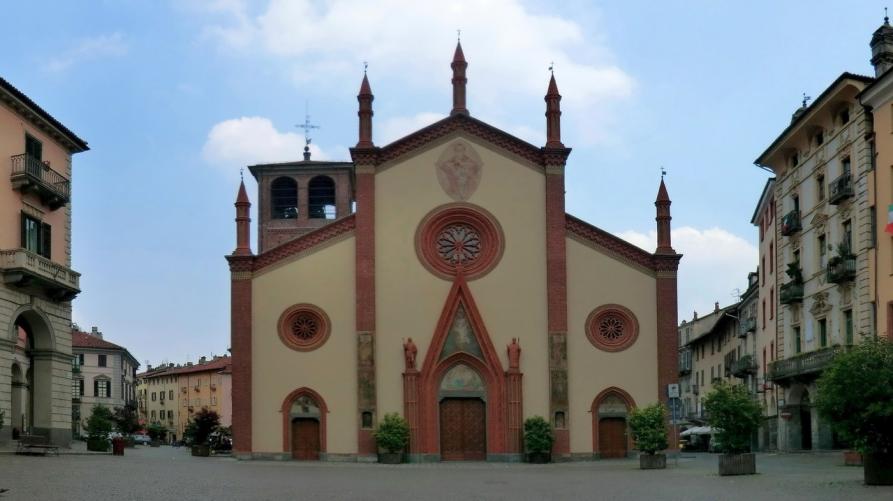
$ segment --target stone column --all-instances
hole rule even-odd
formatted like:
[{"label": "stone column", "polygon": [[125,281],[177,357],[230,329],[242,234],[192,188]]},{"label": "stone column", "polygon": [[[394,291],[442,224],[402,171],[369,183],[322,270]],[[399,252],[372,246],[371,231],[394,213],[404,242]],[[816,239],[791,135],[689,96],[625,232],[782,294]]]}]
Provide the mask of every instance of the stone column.
[{"label": "stone column", "polygon": [[419,372],[416,368],[406,370],[403,374],[404,406],[404,415],[410,427],[410,434],[409,453],[414,456],[421,453],[421,446],[419,434],[419,391],[418,384]]}]

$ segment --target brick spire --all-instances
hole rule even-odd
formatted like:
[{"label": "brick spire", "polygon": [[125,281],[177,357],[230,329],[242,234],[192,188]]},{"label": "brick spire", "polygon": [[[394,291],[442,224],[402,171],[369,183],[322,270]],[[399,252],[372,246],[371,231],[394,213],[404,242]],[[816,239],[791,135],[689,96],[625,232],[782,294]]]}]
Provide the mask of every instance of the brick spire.
[{"label": "brick spire", "polygon": [[468,65],[465,59],[463,51],[461,46],[461,42],[457,42],[453,60],[451,66],[453,73],[452,81],[453,91],[453,106],[450,115],[458,115],[456,114],[468,115],[469,113],[466,107],[466,88],[467,80],[465,72]]},{"label": "brick spire", "polygon": [[374,98],[365,70],[364,75],[358,96],[359,108],[358,114],[359,118],[359,139],[356,147],[361,148],[370,148],[374,146],[372,139],[372,115],[373,117],[372,103]]},{"label": "brick spire", "polygon": [[561,138],[560,127],[560,115],[561,117],[560,104],[561,96],[558,90],[556,81],[553,73],[551,77],[546,95],[544,99],[546,103],[546,110],[545,115],[547,119],[547,138],[546,147],[551,148],[564,148]]},{"label": "brick spire", "polygon": [[671,201],[662,176],[657,197],[655,202],[656,210],[657,234],[657,245],[656,254],[676,254],[671,244],[670,226],[671,216],[670,209]]},{"label": "brick spire", "polygon": [[249,213],[251,205],[245,188],[244,181],[241,181],[235,205],[236,209],[237,245],[233,253],[236,256],[246,256],[252,254],[250,246],[250,217]]}]

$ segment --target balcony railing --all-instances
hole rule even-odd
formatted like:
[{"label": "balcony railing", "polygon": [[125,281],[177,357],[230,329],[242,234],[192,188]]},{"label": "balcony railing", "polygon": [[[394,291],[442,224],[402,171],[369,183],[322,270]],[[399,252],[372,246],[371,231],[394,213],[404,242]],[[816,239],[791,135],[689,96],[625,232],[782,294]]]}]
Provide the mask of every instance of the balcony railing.
[{"label": "balcony railing", "polygon": [[795,379],[810,380],[816,378],[820,372],[824,370],[837,355],[843,352],[843,347],[836,347],[824,348],[790,358],[776,361],[770,364],[767,379],[773,382],[777,382]]},{"label": "balcony railing", "polygon": [[65,205],[70,199],[70,181],[37,158],[28,154],[19,154],[11,157],[12,168],[11,177],[13,188],[25,192],[33,191],[53,210]]},{"label": "balcony railing", "polygon": [[790,282],[781,286],[779,296],[779,302],[782,304],[790,304],[800,302],[803,300],[803,284],[794,282]]},{"label": "balcony railing", "polygon": [[833,205],[837,205],[847,198],[852,197],[854,193],[851,173],[845,173],[830,183],[830,190],[829,203]]},{"label": "balcony railing", "polygon": [[80,292],[79,285],[80,274],[62,265],[24,249],[15,249],[11,250],[0,250],[0,272],[5,283],[19,288],[31,293],[42,293],[55,301],[70,301]]},{"label": "balcony railing", "polygon": [[800,211],[795,209],[786,214],[782,219],[781,230],[781,234],[784,236],[789,236],[801,230],[802,226],[800,216]]},{"label": "balcony railing", "polygon": [[756,330],[756,317],[743,317],[739,324],[739,329],[738,333],[739,337],[746,337],[748,333],[755,332]]},{"label": "balcony railing", "polygon": [[846,256],[837,258],[830,260],[826,270],[826,278],[828,283],[843,283],[854,280],[856,275],[856,256]]},{"label": "balcony railing", "polygon": [[732,363],[731,371],[733,376],[744,379],[749,374],[755,374],[757,371],[757,363],[752,355],[744,355]]}]

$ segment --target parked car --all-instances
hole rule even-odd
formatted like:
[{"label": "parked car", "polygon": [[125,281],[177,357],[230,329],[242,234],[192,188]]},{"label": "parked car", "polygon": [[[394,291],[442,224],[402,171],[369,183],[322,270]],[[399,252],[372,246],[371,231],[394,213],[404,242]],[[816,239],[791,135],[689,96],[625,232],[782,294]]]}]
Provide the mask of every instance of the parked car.
[{"label": "parked car", "polygon": [[150,437],[148,435],[140,434],[133,434],[132,438],[135,444],[148,445],[151,441]]}]

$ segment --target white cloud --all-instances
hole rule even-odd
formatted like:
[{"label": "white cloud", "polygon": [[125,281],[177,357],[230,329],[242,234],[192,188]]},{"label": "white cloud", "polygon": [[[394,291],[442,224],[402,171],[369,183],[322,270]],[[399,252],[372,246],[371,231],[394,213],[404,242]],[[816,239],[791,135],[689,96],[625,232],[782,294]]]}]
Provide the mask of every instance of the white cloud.
[{"label": "white cloud", "polygon": [[56,57],[50,58],[44,67],[47,71],[56,72],[62,72],[79,63],[104,57],[121,56],[127,53],[128,47],[121,32],[108,35],[104,35],[83,39]]},{"label": "white cloud", "polygon": [[386,119],[375,125],[374,132],[374,140],[377,144],[384,145],[389,143],[421,128],[425,127],[445,118],[446,114],[431,112],[423,112],[412,116],[404,117],[395,117]]},{"label": "white cloud", "polygon": [[635,81],[614,62],[598,33],[597,21],[588,21],[585,29],[576,20],[531,12],[517,0],[419,2],[412,0],[384,0],[377,2],[353,0],[272,0],[255,15],[244,2],[225,0],[204,8],[210,14],[203,32],[229,48],[254,54],[258,51],[289,63],[286,70],[296,82],[339,82],[354,92],[362,62],[368,59],[373,89],[377,79],[398,78],[400,85],[449,92],[449,62],[455,42],[455,28],[461,27],[466,57],[469,61],[469,108],[474,115],[510,122],[515,102],[542,104],[548,81],[547,67],[553,60],[566,107],[574,111],[566,115],[581,132],[579,140],[593,141],[609,133],[612,103],[631,95]]},{"label": "white cloud", "polygon": [[[758,249],[748,241],[721,228],[713,228],[702,230],[690,227],[682,227],[672,230],[672,243],[676,251],[684,255],[680,264],[678,279],[678,303],[681,320],[685,318],[690,319],[693,311],[706,312],[712,311],[717,300],[722,307],[738,300],[736,291],[741,292],[747,287],[747,274],[756,270],[758,261]],[[650,231],[647,235],[636,231],[626,231],[617,235],[642,248],[653,252],[656,247],[656,231]]]},{"label": "white cloud", "polygon": [[[212,127],[202,150],[202,155],[205,161],[225,171],[232,177],[238,174],[239,168],[254,164],[293,161],[301,159],[303,154],[304,138],[299,134],[292,132],[281,132],[275,128],[270,119],[262,117],[243,117],[222,121]],[[310,149],[312,160],[328,160],[328,155],[315,144],[311,144]]]}]

